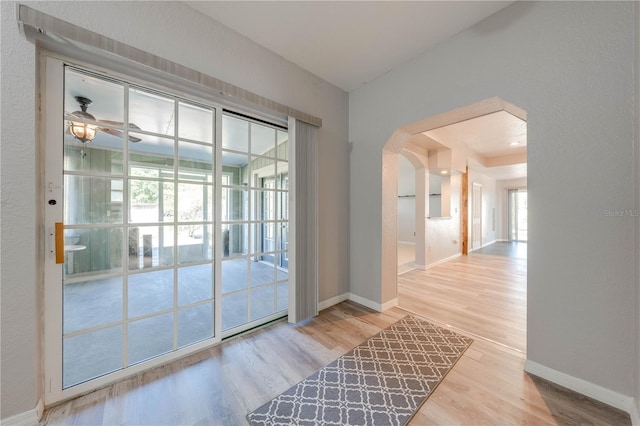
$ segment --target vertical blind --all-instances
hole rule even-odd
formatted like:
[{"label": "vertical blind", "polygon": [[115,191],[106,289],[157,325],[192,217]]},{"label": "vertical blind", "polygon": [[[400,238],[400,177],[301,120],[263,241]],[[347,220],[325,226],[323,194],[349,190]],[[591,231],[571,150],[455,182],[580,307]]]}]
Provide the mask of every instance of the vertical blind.
[{"label": "vertical blind", "polygon": [[290,263],[289,278],[289,322],[295,323],[314,316],[318,314],[318,283],[317,258],[318,254],[317,239],[318,233],[317,210],[317,127],[289,117],[290,159],[294,159],[289,172],[294,175],[291,181],[290,194],[292,206],[290,221],[291,232],[289,236],[289,244],[294,246],[290,252],[295,257]]}]

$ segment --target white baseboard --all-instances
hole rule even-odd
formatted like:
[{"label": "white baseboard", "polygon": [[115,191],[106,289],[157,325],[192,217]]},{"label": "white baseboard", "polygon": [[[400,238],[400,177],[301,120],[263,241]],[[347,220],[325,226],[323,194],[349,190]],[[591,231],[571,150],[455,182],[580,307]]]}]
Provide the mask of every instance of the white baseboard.
[{"label": "white baseboard", "polygon": [[482,245],[482,248],[486,247],[497,242],[497,240],[492,240],[494,241],[491,241]]},{"label": "white baseboard", "polygon": [[35,407],[34,409],[21,413],[5,419],[0,420],[0,424],[3,426],[37,426],[39,422],[38,416],[38,412]]},{"label": "white baseboard", "polygon": [[318,311],[320,311],[342,302],[349,299],[349,292],[346,292],[342,294],[325,300],[320,302],[318,305]]},{"label": "white baseboard", "polygon": [[632,426],[640,426],[640,405],[639,407],[640,401],[638,400],[633,400],[631,409],[629,413],[630,415]]},{"label": "white baseboard", "polygon": [[525,360],[524,370],[528,373],[540,377],[554,383],[583,395],[624,411],[630,414],[633,424],[638,425],[633,420],[634,415],[632,411],[636,411],[635,416],[637,419],[637,408],[634,410],[635,402],[632,397],[626,396],[611,390],[592,383],[549,368],[530,360]]},{"label": "white baseboard", "polygon": [[350,292],[349,296],[349,300],[374,310],[378,312],[382,312],[395,306],[397,306],[398,302],[397,297],[383,304],[376,302],[370,300],[354,294]]},{"label": "white baseboard", "polygon": [[39,398],[35,408],[37,412],[38,421],[39,420],[41,420],[44,414],[45,407],[44,404],[43,398]]},{"label": "white baseboard", "polygon": [[381,311],[383,312],[394,307],[398,305],[398,300],[399,299],[395,298],[391,300],[386,302],[381,305],[382,310]]},{"label": "white baseboard", "polygon": [[499,241],[508,241],[506,240],[495,239],[491,241],[483,244],[480,245],[482,246],[475,248],[475,249],[471,247],[469,248],[469,252],[473,252],[474,251],[479,250],[486,247]]},{"label": "white baseboard", "polygon": [[349,293],[349,300],[379,312],[382,312],[382,306],[381,304],[351,293]]},{"label": "white baseboard", "polygon": [[426,269],[425,265],[417,264],[415,264],[414,267],[415,269],[424,270],[422,271],[426,270]]},{"label": "white baseboard", "polygon": [[323,310],[334,305],[342,302],[346,300],[349,300],[374,310],[378,312],[382,312],[393,307],[397,306],[398,302],[397,297],[391,300],[382,304],[370,300],[354,294],[346,292],[342,294],[323,301],[318,304],[318,311]]},{"label": "white baseboard", "polygon": [[398,243],[409,245],[411,245],[415,246],[416,244],[415,242],[409,241],[398,241]]},{"label": "white baseboard", "polygon": [[457,253],[453,255],[430,264],[425,266],[424,270],[430,269],[454,259],[462,256],[462,254],[461,253]]}]

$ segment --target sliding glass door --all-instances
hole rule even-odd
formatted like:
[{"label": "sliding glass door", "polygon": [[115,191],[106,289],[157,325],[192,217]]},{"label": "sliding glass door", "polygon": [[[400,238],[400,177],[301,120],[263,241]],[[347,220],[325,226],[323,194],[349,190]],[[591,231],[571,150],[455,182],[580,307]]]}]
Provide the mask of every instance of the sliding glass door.
[{"label": "sliding glass door", "polygon": [[509,241],[521,241],[526,242],[528,238],[527,215],[528,208],[527,205],[527,193],[526,189],[510,189],[508,192],[509,214]]},{"label": "sliding glass door", "polygon": [[66,67],[64,74],[64,120],[93,133],[91,140],[82,140],[68,128],[63,133],[63,154],[64,200],[63,204],[65,255],[62,280],[63,304],[63,388],[67,388],[195,343],[214,338],[214,232],[214,159],[215,109],[139,87],[93,75],[80,69]]},{"label": "sliding glass door", "polygon": [[222,325],[223,335],[233,334],[284,313],[288,306],[288,260],[288,246],[286,242],[288,226],[288,135],[285,130],[226,113],[222,119],[222,161],[224,212],[222,226],[223,243],[222,276]]},{"label": "sliding glass door", "polygon": [[48,57],[46,74],[45,175],[45,219],[48,237],[45,270],[45,373],[49,386],[45,401],[49,403],[92,389],[115,378],[131,374],[218,342],[221,338],[287,314],[287,230],[288,226],[287,129],[222,113],[220,107],[76,67]]}]

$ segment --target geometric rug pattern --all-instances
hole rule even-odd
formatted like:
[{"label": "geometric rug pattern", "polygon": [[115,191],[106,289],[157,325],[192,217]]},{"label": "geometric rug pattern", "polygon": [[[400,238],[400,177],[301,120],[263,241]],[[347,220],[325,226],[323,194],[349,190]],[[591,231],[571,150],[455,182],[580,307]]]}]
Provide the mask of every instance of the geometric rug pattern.
[{"label": "geometric rug pattern", "polygon": [[455,364],[473,340],[449,330],[411,316],[407,316],[387,328],[247,415],[250,425],[405,425]]}]

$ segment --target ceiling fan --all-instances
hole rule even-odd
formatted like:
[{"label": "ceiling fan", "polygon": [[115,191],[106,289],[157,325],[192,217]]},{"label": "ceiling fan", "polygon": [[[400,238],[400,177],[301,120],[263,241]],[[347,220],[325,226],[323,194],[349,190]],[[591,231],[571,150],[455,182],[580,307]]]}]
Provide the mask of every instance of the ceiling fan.
[{"label": "ceiling fan", "polygon": [[[73,121],[69,120],[69,130],[72,135],[82,143],[87,143],[94,139],[98,130],[111,135],[122,138],[124,137],[124,131],[108,127],[103,127],[96,124]],[[87,112],[88,106],[92,103],[91,99],[81,96],[74,96],[82,111],[73,111],[69,116],[85,120],[97,121],[93,115]],[[122,122],[106,120],[99,120],[100,123],[123,126]],[[129,135],[128,138],[130,142],[137,143],[142,139]],[[134,130],[142,130],[136,125],[129,122],[129,129]]]}]

